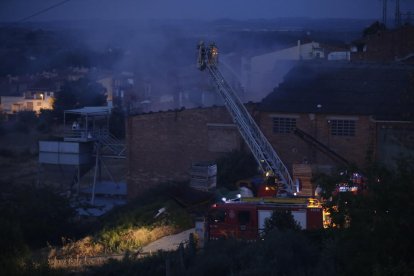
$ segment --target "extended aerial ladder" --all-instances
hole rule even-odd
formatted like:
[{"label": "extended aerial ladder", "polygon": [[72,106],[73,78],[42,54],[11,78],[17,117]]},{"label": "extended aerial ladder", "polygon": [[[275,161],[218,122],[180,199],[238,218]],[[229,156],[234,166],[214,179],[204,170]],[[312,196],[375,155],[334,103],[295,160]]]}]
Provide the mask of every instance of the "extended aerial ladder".
[{"label": "extended aerial ladder", "polygon": [[204,42],[200,42],[198,46],[198,68],[202,71],[207,70],[217,86],[218,92],[222,98],[227,109],[238,128],[241,135],[248,146],[262,171],[267,176],[273,176],[278,179],[279,188],[278,193],[279,196],[293,194],[298,191],[298,185],[294,185],[288,170],[258,126],[231,86],[227,82],[218,68],[218,49],[214,43],[210,44],[208,48],[205,46]]}]

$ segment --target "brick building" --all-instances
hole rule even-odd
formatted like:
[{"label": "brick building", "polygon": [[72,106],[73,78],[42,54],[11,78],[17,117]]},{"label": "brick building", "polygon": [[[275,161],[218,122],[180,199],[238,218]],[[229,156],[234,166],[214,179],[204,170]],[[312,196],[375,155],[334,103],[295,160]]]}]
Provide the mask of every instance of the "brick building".
[{"label": "brick building", "polygon": [[[349,162],[361,166],[365,164],[367,160],[381,160],[390,163],[393,157],[397,157],[400,153],[409,151],[404,145],[408,143],[400,143],[400,148],[390,145],[392,133],[385,134],[387,129],[393,132],[399,132],[403,131],[414,139],[413,125],[414,105],[414,67],[397,65],[362,64],[346,63],[329,63],[321,62],[300,65],[294,68],[285,78],[285,82],[260,103],[260,123],[262,130],[281,155],[287,164],[306,162],[313,164],[339,165],[342,161],[328,151],[333,152]],[[293,131],[296,127],[311,138],[305,139]],[[313,138],[323,146],[312,142]]]},{"label": "brick building", "polygon": [[395,61],[413,64],[414,62],[414,27],[408,25],[392,30],[387,30],[379,31],[375,34],[371,34],[355,42],[351,49],[351,61],[363,61],[386,62],[393,62]]},{"label": "brick building", "polygon": [[197,109],[186,109],[130,116],[127,121],[127,172],[128,194],[132,196],[137,194],[142,189],[171,180],[188,180],[191,163],[215,160],[224,153],[241,148],[243,143],[235,125],[224,107],[213,107]]},{"label": "brick building", "polygon": [[[404,154],[414,153],[414,126],[413,122],[414,102],[414,67],[397,65],[387,66],[383,65],[321,62],[304,62],[290,71],[282,84],[264,99],[260,104],[249,106],[250,111],[266,136],[290,170],[294,164],[311,164],[315,167],[334,167],[346,162],[364,165],[367,161],[376,159],[392,165],[394,158]],[[188,171],[193,162],[213,160],[234,149],[247,149],[229,115],[224,107],[209,108],[153,113],[130,116],[127,123],[128,167],[128,193],[132,197],[147,187],[170,180],[184,180],[189,178]]]}]

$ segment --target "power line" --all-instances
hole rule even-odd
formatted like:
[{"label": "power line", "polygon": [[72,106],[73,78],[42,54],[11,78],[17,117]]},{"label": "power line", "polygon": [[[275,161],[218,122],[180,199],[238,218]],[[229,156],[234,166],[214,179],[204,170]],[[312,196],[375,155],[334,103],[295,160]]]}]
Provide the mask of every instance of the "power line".
[{"label": "power line", "polygon": [[64,0],[60,2],[52,5],[33,14],[23,18],[15,22],[16,23],[21,23],[27,21],[27,20],[44,13],[52,9],[60,6],[72,0]]}]

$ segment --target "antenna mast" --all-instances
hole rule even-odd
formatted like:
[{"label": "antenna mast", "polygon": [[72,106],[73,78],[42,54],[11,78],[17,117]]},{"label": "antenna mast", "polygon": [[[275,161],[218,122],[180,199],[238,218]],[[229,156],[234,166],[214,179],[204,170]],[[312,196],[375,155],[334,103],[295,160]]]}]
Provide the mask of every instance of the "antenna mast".
[{"label": "antenna mast", "polygon": [[400,5],[400,1],[398,0],[396,0],[395,18],[395,25],[397,28],[401,26],[401,16]]}]

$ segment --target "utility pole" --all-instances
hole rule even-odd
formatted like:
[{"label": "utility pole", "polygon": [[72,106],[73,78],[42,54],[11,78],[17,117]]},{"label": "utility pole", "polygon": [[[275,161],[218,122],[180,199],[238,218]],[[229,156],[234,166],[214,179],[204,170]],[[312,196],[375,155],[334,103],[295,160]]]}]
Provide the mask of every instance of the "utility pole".
[{"label": "utility pole", "polygon": [[387,26],[387,0],[383,0],[383,10],[382,21],[385,26]]},{"label": "utility pole", "polygon": [[395,27],[397,27],[397,28],[401,26],[401,16],[400,5],[400,1],[398,0],[396,0],[395,18]]}]

